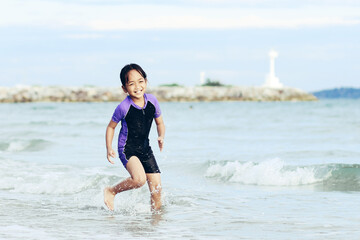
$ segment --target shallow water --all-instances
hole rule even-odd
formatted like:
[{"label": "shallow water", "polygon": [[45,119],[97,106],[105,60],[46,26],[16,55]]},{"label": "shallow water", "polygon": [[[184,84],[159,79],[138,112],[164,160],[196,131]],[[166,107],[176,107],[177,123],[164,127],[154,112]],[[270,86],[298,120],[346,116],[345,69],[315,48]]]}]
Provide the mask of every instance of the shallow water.
[{"label": "shallow water", "polygon": [[181,103],[160,103],[167,129],[165,147],[162,153],[157,150],[155,126],[151,134],[152,146],[162,173],[164,211],[159,214],[152,214],[149,205],[149,193],[147,187],[119,194],[115,200],[115,212],[109,212],[104,205],[102,191],[105,186],[116,183],[129,176],[118,159],[115,166],[107,163],[104,139],[105,129],[117,103],[48,103],[0,104],[0,163],[0,238],[7,239],[98,239],[102,238],[115,239],[337,239],[359,239],[360,209],[360,100],[323,100],[318,102],[243,102]]}]

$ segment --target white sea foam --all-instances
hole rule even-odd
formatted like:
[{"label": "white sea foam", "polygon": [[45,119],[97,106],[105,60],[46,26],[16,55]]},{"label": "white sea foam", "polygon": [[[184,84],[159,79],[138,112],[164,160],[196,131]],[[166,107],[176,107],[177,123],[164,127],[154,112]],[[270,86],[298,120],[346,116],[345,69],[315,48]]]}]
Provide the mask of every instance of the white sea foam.
[{"label": "white sea foam", "polygon": [[21,141],[12,141],[14,142],[10,142],[6,150],[6,151],[11,152],[17,152],[22,151],[27,148],[30,144],[29,142]]},{"label": "white sea foam", "polygon": [[7,142],[2,142],[0,145],[0,150],[2,150],[5,152],[14,152],[33,151],[38,151],[43,149],[47,147],[50,143],[51,142],[41,139],[34,139],[24,140],[17,139]]},{"label": "white sea foam", "polygon": [[2,167],[0,170],[0,189],[6,189],[13,192],[23,193],[44,194],[71,194],[80,192],[108,184],[112,177],[114,177],[111,172],[107,173],[100,168],[89,168],[83,169],[78,167],[62,165],[46,165],[24,162],[18,162],[10,160],[1,160]]},{"label": "white sea foam", "polygon": [[300,167],[298,166],[294,167],[286,166],[284,161],[277,158],[275,159],[267,160],[259,163],[251,162],[245,162],[243,163],[238,161],[228,162],[224,164],[214,164],[209,167],[206,172],[206,177],[218,178],[224,181],[246,184],[253,185],[278,186],[291,186],[312,184],[323,181],[331,175],[331,172],[321,176],[316,176],[316,167]]},{"label": "white sea foam", "polygon": [[[3,166],[0,169],[0,190],[5,190],[11,193],[43,195],[50,195],[51,198],[66,197],[73,199],[77,206],[82,209],[93,208],[106,208],[103,201],[103,190],[106,186],[113,185],[124,179],[128,176],[126,172],[119,173],[119,169],[111,167],[93,167],[83,168],[75,166],[65,165],[52,165],[24,162],[19,162],[2,158],[0,162]],[[147,187],[144,187],[119,194],[115,200],[116,211],[124,214],[133,215],[141,213],[151,213],[149,202],[150,195]],[[162,195],[163,201],[165,194]]]},{"label": "white sea foam", "polygon": [[42,229],[36,229],[32,227],[29,227],[17,225],[12,225],[8,226],[0,226],[0,238],[4,237],[4,239],[55,239],[57,238],[53,237],[48,233]]}]

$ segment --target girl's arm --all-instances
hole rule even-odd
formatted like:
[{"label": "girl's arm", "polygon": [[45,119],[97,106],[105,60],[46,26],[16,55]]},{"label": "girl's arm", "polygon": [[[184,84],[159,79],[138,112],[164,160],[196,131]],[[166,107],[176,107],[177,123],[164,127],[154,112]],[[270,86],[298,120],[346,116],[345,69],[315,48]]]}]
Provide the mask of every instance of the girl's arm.
[{"label": "girl's arm", "polygon": [[165,127],[162,116],[161,116],[157,118],[155,118],[156,126],[157,124],[158,139],[158,143],[160,150],[161,151],[162,151],[164,142],[165,132]]},{"label": "girl's arm", "polygon": [[118,123],[115,122],[111,120],[108,125],[106,131],[106,139],[107,157],[108,161],[112,164],[114,164],[114,161],[111,160],[111,157],[114,158],[116,157],[115,151],[112,148],[112,143],[114,135],[115,129]]}]

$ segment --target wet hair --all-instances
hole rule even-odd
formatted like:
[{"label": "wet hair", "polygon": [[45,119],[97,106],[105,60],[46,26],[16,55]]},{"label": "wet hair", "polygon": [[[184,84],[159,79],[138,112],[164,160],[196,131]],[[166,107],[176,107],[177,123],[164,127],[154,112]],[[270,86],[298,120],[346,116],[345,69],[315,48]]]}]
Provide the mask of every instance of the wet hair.
[{"label": "wet hair", "polygon": [[144,70],[138,65],[134,63],[130,63],[130,64],[125,65],[122,69],[120,73],[120,79],[123,86],[125,87],[127,82],[129,81],[128,77],[129,73],[131,70],[135,70],[146,80],[147,80],[146,78],[147,76]]}]

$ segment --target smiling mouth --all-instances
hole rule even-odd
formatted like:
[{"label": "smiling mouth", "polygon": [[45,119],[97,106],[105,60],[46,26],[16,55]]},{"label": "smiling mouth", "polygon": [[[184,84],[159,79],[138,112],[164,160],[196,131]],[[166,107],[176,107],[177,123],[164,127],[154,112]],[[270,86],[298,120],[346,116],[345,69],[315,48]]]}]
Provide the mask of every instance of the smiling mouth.
[{"label": "smiling mouth", "polygon": [[144,89],[142,89],[134,91],[135,94],[141,93],[143,90]]}]

